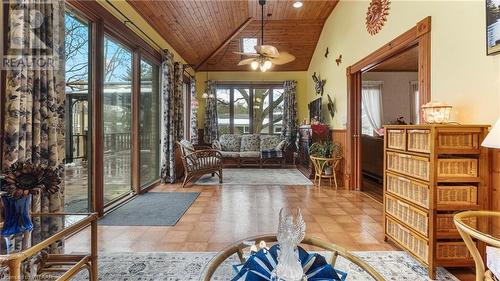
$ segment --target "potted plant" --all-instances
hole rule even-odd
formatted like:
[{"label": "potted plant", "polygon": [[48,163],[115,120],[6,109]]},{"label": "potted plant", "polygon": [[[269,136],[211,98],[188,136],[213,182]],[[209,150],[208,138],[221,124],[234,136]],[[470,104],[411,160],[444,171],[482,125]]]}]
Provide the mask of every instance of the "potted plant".
[{"label": "potted plant", "polygon": [[[309,149],[309,154],[315,157],[326,158],[342,158],[342,149],[340,144],[327,141],[325,142],[317,142],[312,144]],[[327,163],[324,168],[325,175],[333,175],[333,168],[331,164]],[[319,162],[324,164],[324,161]]]}]

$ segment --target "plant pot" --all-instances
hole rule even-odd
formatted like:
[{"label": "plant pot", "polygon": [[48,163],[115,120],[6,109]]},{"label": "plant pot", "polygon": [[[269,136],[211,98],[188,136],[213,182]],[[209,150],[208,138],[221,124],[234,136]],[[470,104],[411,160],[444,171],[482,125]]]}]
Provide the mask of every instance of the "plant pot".
[{"label": "plant pot", "polygon": [[331,166],[327,167],[325,167],[324,170],[325,175],[330,176],[333,174],[333,170]]},{"label": "plant pot", "polygon": [[33,226],[30,215],[32,196],[30,193],[28,196],[17,199],[7,196],[2,196],[3,211],[4,217],[4,224],[1,233],[2,236],[8,236],[23,233],[27,231],[31,231],[33,228]]}]

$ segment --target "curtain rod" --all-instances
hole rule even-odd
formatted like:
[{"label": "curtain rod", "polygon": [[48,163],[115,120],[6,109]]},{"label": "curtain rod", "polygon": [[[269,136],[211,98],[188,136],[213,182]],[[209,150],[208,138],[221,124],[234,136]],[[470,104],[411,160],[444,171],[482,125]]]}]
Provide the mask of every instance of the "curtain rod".
[{"label": "curtain rod", "polygon": [[128,22],[129,23],[132,25],[140,32],[145,36],[147,37],[150,42],[158,47],[158,49],[163,50],[162,46],[161,46],[157,43],[147,34],[133,22],[121,11],[113,4],[112,4],[110,0],[106,0],[106,4],[107,3],[116,11],[123,17],[126,19],[123,22],[126,26]]}]

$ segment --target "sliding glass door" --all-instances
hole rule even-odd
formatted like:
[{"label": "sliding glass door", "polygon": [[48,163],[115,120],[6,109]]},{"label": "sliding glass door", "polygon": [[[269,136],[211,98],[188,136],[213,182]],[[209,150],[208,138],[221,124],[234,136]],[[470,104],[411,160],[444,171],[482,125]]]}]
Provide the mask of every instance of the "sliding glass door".
[{"label": "sliding glass door", "polygon": [[159,76],[159,66],[142,59],[140,66],[141,71],[140,82],[140,102],[139,131],[140,153],[140,188],[146,187],[153,182],[159,180],[160,142],[159,132],[160,116]]},{"label": "sliding glass door", "polygon": [[104,60],[103,83],[103,118],[104,140],[103,157],[104,179],[104,205],[131,192],[131,147],[132,141],[131,137],[132,119],[132,52],[119,43],[108,36],[104,37]]},{"label": "sliding glass door", "polygon": [[89,210],[91,196],[89,188],[91,163],[90,154],[90,130],[89,105],[91,94],[89,91],[90,63],[90,29],[88,21],[72,10],[68,9],[65,14],[65,75],[66,79],[65,96],[66,94],[65,115],[66,124],[65,133],[65,150],[66,155],[65,172],[65,211],[70,212],[85,212]]}]

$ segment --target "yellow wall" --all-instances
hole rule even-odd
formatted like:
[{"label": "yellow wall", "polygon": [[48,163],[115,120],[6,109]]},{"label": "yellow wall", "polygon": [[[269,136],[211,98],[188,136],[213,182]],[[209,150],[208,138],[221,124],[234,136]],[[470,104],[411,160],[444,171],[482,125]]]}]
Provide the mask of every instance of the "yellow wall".
[{"label": "yellow wall", "polygon": [[[264,73],[260,72],[241,71],[237,72],[209,72],[209,79],[211,80],[229,82],[239,81],[254,82],[281,82],[285,80],[297,80],[297,90],[298,116],[299,120],[303,120],[308,114],[307,103],[303,101],[307,101],[307,72],[303,71],[279,72],[268,72]],[[198,120],[198,128],[203,128],[204,124],[205,104],[204,105],[205,100],[201,96],[205,88],[206,72],[196,72],[196,90],[199,103]]]},{"label": "yellow wall", "polygon": [[[158,34],[154,28],[139,14],[135,10],[130,4],[123,0],[113,0],[112,4],[117,8],[152,39],[156,44],[154,44],[131,24],[127,24],[128,27],[144,40],[149,43],[152,47],[158,50],[160,49],[155,45],[158,44],[162,49],[167,49],[174,54],[174,60],[179,62],[186,63],[186,62],[172,47],[162,36]],[[123,22],[125,20],[121,14],[120,14],[111,6],[104,0],[97,0],[97,2],[105,8],[116,17]],[[193,72],[190,68],[189,71]]]},{"label": "yellow wall", "polygon": [[[493,124],[500,116],[500,56],[485,56],[485,2],[481,0],[455,1],[409,1],[395,0],[391,1],[390,12],[387,22],[380,33],[374,36],[368,35],[364,24],[369,0],[355,1],[341,0],[326,22],[309,68],[309,76],[314,72],[320,73],[323,79],[327,79],[325,93],[333,93],[338,102],[338,115],[330,124],[336,128],[345,128],[347,105],[347,89],[346,68],[353,64],[412,27],[419,21],[428,16],[432,16],[431,85],[432,100],[446,102],[454,106],[454,120],[463,123],[482,123]],[[340,66],[336,66],[335,59],[341,53],[344,60]],[[311,79],[307,79],[309,93],[313,93],[314,85]],[[324,53],[327,46],[331,54],[325,60]],[[309,101],[316,95],[309,94]]]}]

